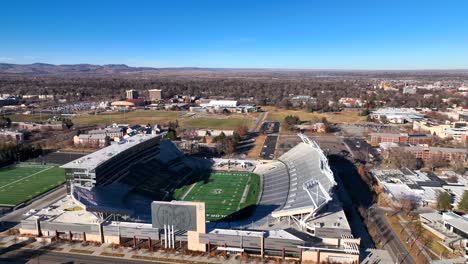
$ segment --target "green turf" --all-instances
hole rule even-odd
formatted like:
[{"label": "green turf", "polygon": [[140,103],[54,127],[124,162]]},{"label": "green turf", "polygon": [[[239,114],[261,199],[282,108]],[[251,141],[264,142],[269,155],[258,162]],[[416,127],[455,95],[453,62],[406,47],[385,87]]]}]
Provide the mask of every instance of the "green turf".
[{"label": "green turf", "polygon": [[[188,201],[201,201],[206,203],[206,217],[208,221],[214,221],[222,219],[242,209],[256,204],[259,193],[260,181],[259,176],[255,174],[246,172],[213,172],[207,180],[197,182],[183,200]],[[175,199],[181,199],[186,192],[190,190],[190,185],[185,185],[174,192]],[[247,185],[249,185],[249,189],[245,201],[241,203],[244,191]]]},{"label": "green turf", "polygon": [[15,206],[24,202],[61,184],[65,181],[64,174],[64,170],[58,167],[39,165],[33,165],[19,164],[21,165],[16,165],[0,168],[0,206]]},{"label": "green turf", "polygon": [[245,126],[249,127],[252,123],[252,119],[243,117],[232,116],[228,118],[196,118],[188,119],[183,121],[183,127],[190,128],[200,128],[221,129],[235,129],[241,126]]}]

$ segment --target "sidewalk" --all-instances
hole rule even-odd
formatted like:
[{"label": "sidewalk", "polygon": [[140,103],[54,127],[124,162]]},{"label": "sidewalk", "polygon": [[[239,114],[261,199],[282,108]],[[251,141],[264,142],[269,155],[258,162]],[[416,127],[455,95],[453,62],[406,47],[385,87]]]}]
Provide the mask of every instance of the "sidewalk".
[{"label": "sidewalk", "polygon": [[[121,259],[150,261],[154,262],[155,261],[166,263],[193,263],[191,264],[206,263],[210,264],[213,263],[239,263],[240,260],[234,256],[229,257],[225,259],[222,257],[195,256],[176,253],[159,251],[151,252],[146,249],[135,249],[127,247],[112,248],[112,246],[108,244],[103,244],[99,246],[91,245],[84,245],[80,243],[55,242],[51,243],[42,242],[38,241],[34,241],[24,246],[25,249],[36,250],[46,250],[65,253],[77,254]],[[15,240],[15,236],[2,236],[0,239],[0,248],[7,248],[22,241],[23,239]],[[243,260],[242,263],[260,263],[254,260],[248,261]],[[270,262],[265,260],[261,263],[268,263]],[[27,240],[26,236],[23,240]]]}]

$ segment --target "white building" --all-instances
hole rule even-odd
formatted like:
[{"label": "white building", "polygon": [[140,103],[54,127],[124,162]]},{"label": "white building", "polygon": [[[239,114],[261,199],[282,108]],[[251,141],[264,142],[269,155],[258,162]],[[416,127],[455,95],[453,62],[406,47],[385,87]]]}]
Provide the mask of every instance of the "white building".
[{"label": "white building", "polygon": [[238,101],[234,100],[211,100],[207,103],[201,103],[200,105],[201,107],[210,108],[235,108],[239,105]]},{"label": "white building", "polygon": [[376,120],[381,121],[386,119],[388,122],[393,123],[402,124],[400,123],[412,122],[416,120],[421,120],[424,118],[424,114],[418,112],[412,108],[381,108],[374,111],[370,115],[372,119]]}]

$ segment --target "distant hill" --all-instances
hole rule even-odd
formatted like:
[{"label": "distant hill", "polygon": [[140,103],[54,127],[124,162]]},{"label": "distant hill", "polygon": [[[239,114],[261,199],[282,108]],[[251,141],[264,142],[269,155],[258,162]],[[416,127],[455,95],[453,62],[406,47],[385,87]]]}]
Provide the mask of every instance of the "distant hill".
[{"label": "distant hill", "polygon": [[82,76],[86,75],[95,76],[126,75],[137,76],[160,76],[172,77],[176,76],[213,78],[213,77],[236,78],[265,78],[269,79],[312,78],[339,78],[362,77],[408,77],[412,76],[417,77],[462,77],[466,78],[468,75],[468,70],[329,70],[325,69],[321,70],[267,69],[252,69],[206,68],[189,67],[169,68],[133,67],[123,64],[109,64],[105,65],[83,64],[69,64],[57,65],[44,63],[22,64],[18,64],[0,63],[0,75],[20,75],[25,76],[48,75],[61,75]]},{"label": "distant hill", "polygon": [[48,74],[71,73],[109,74],[122,73],[140,72],[149,71],[155,71],[158,70],[154,68],[140,67],[131,67],[124,64],[95,65],[91,64],[83,64],[61,65],[56,65],[43,63],[25,64],[14,64],[0,63],[0,73],[23,74]]}]

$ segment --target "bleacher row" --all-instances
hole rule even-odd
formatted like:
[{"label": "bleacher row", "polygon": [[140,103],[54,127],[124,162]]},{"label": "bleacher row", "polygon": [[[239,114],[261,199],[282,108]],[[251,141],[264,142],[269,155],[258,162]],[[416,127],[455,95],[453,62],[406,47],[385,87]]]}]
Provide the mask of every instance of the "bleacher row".
[{"label": "bleacher row", "polygon": [[[119,160],[113,160],[108,164],[118,167],[119,171],[91,190],[75,186],[72,195],[90,211],[102,212],[124,212],[128,213],[132,211],[126,208],[126,197],[132,193],[142,194],[153,200],[162,200],[166,198],[171,188],[176,185],[180,180],[193,174],[196,169],[192,167],[194,163],[189,161],[177,148],[171,141],[162,141],[161,143],[130,158],[126,157],[125,162],[119,163]],[[115,168],[104,168],[107,174],[116,170]]]},{"label": "bleacher row", "polygon": [[129,175],[121,179],[119,182],[124,183],[131,187],[138,192],[146,194],[154,199],[164,199],[169,188],[170,187],[193,171],[185,162],[184,154],[178,150],[174,144],[168,141],[163,141],[158,149],[147,158],[132,165],[129,171]]},{"label": "bleacher row", "polygon": [[286,166],[281,162],[277,161],[264,165],[260,165],[255,169],[254,173],[263,174],[262,194],[258,205],[273,205],[277,208],[283,207],[285,203],[289,188],[289,180]]},{"label": "bleacher row", "polygon": [[330,198],[329,194],[335,184],[334,180],[329,178],[326,174],[329,169],[326,161],[322,160],[322,156],[319,149],[316,149],[311,145],[304,143],[300,143],[294,147],[294,148],[282,155],[279,159],[287,165],[290,180],[289,181],[289,191],[286,203],[282,210],[293,210],[305,208],[313,208],[314,210],[325,204]]}]

